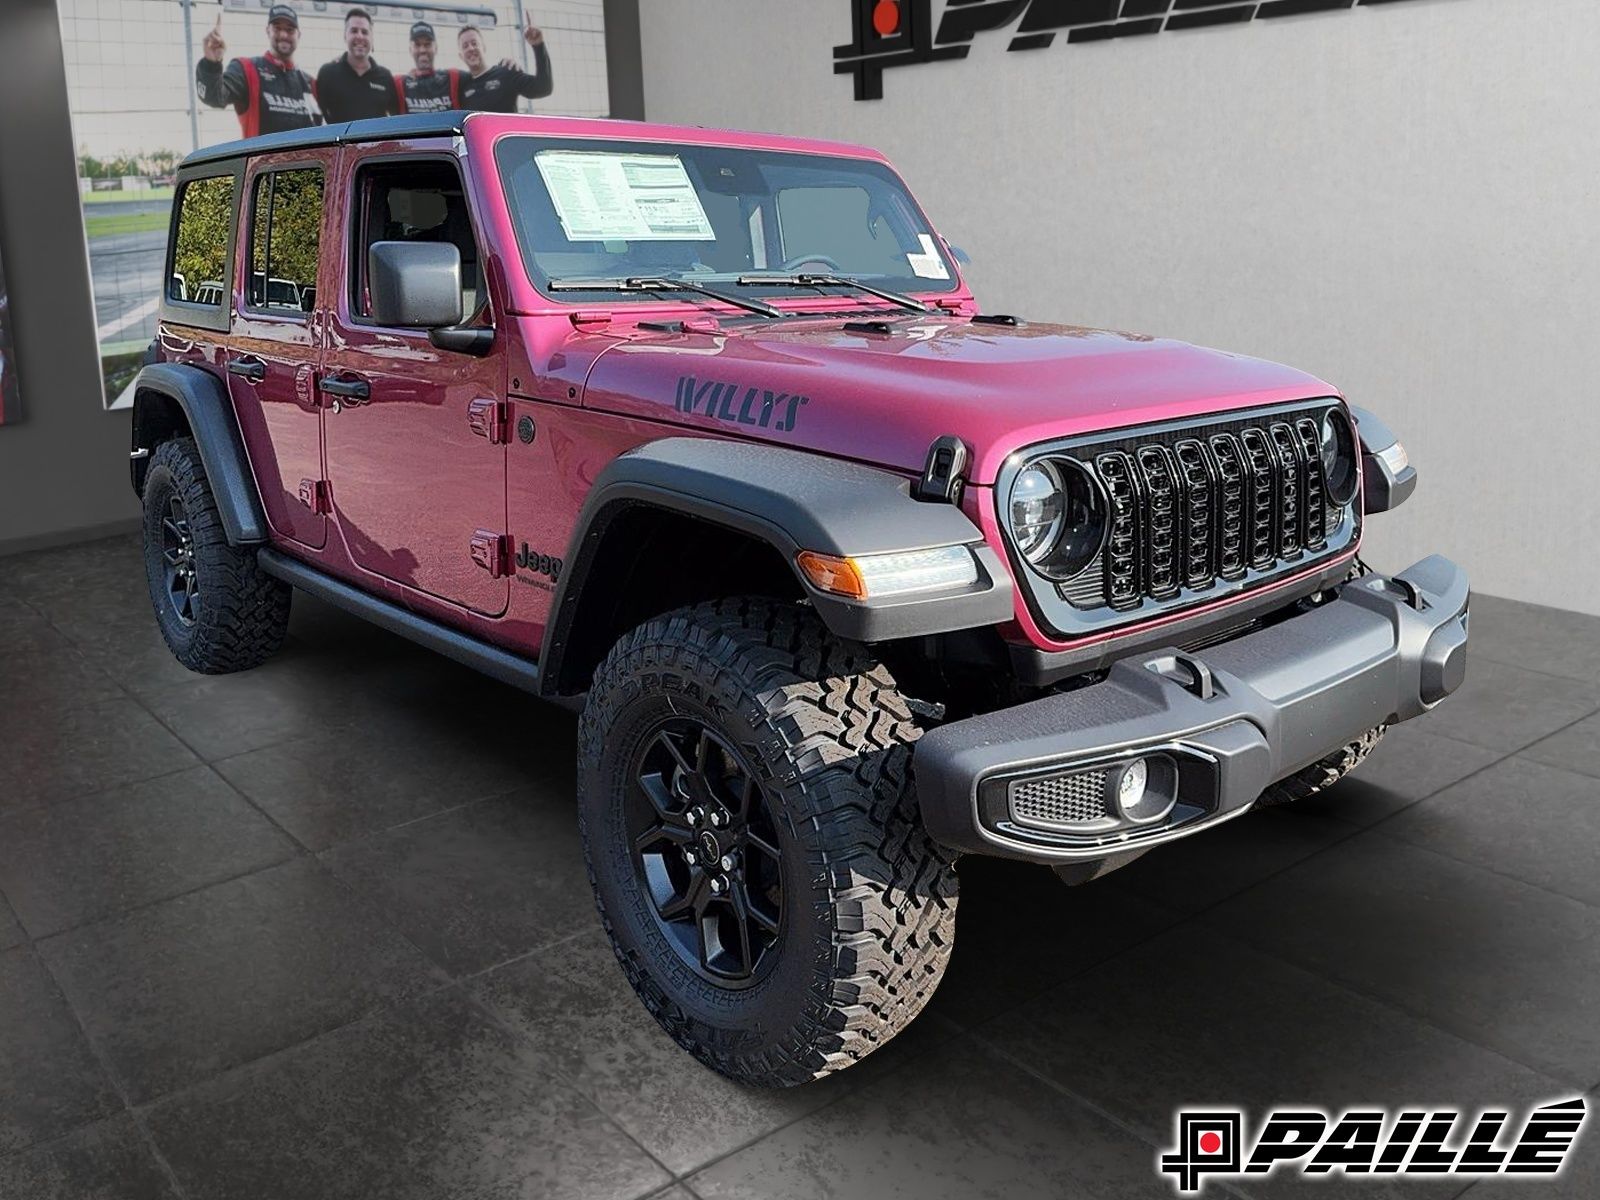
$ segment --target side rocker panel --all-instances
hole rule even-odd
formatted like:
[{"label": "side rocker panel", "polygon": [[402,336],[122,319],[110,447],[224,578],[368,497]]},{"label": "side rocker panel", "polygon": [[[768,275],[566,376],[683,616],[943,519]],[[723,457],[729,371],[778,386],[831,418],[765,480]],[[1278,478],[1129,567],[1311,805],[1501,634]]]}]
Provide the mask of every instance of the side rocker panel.
[{"label": "side rocker panel", "polygon": [[[151,423],[140,419],[144,394],[153,392],[176,404],[181,410],[198,447],[230,546],[263,545],[269,540],[268,527],[226,388],[217,378],[202,368],[168,363],[145,365],[134,382],[135,406],[133,425],[133,452],[155,449],[141,442]],[[139,478],[136,460],[133,481],[137,493]]]},{"label": "side rocker panel", "polygon": [[[858,641],[880,641],[1002,624],[1014,617],[1012,580],[977,528],[956,506],[912,500],[909,480],[881,470],[784,448],[696,438],[665,438],[621,454],[602,471],[584,503],[557,591],[540,658],[547,687],[558,687],[560,665],[589,574],[610,521],[633,505],[654,505],[744,533],[773,546],[789,566],[808,599],[833,633]],[[922,549],[953,544],[971,545],[980,570],[976,585],[960,592],[856,602],[816,591],[795,567],[795,556],[803,549],[844,556]]]}]

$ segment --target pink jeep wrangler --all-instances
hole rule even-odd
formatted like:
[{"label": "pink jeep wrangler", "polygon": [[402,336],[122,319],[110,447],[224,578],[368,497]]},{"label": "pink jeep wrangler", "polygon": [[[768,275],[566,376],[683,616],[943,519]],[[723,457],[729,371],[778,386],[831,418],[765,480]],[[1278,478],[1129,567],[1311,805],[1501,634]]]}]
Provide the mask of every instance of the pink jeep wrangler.
[{"label": "pink jeep wrangler", "polygon": [[131,482],[143,499],[150,594],[171,651],[195,672],[242,671],[279,647],[297,587],[539,696],[581,707],[579,817],[598,906],[626,976],[663,1027],[704,1063],[743,1082],[791,1085],[859,1060],[907,1025],[933,994],[951,953],[960,854],[997,855],[1052,865],[1069,883],[1092,879],[1159,845],[1329,785],[1363,759],[1389,724],[1423,714],[1459,685],[1465,670],[1468,581],[1440,556],[1384,578],[1357,559],[1363,521],[1405,499],[1416,479],[1394,434],[1321,381],[1283,366],[1148,337],[980,314],[951,249],[882,156],[857,146],[622,122],[447,113],[336,125],[221,145],[192,155],[180,169],[158,339],[136,385]]}]

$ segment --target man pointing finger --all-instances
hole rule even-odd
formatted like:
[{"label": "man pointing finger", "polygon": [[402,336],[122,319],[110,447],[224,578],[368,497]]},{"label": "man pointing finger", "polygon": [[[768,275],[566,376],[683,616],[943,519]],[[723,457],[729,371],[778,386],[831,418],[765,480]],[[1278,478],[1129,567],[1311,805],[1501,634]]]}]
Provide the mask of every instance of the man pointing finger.
[{"label": "man pointing finger", "polygon": [[245,137],[320,124],[311,77],[294,66],[293,59],[300,35],[297,12],[286,3],[271,6],[267,20],[268,50],[264,55],[233,59],[223,66],[226,47],[221,28],[221,15],[203,40],[203,56],[196,65],[196,79],[200,100],[212,108],[234,107]]},{"label": "man pointing finger", "polygon": [[458,31],[458,46],[462,59],[470,74],[460,85],[460,104],[465,109],[508,113],[517,111],[518,97],[537,99],[549,96],[554,88],[550,59],[542,32],[530,19],[523,30],[523,37],[534,52],[534,73],[525,72],[508,60],[489,66],[482,31],[475,26],[465,26]]}]

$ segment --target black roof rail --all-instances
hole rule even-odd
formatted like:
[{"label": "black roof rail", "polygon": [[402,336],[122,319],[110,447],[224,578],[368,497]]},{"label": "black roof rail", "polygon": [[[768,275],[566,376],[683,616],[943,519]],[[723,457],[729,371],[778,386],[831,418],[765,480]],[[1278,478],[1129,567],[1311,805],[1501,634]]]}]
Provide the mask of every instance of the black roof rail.
[{"label": "black roof rail", "polygon": [[446,112],[400,115],[315,126],[234,140],[199,149],[183,159],[179,169],[196,165],[255,155],[300,149],[397,138],[455,135],[462,133],[469,112],[455,110]]}]

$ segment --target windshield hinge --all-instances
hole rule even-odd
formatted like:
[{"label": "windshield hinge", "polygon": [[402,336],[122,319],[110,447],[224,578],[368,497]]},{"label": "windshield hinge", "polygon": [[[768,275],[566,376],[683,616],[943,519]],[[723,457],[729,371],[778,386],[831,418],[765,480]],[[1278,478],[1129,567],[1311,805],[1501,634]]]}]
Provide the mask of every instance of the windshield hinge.
[{"label": "windshield hinge", "polygon": [[613,315],[610,310],[575,310],[570,315],[570,322],[577,327],[607,324],[612,323]]},{"label": "windshield hinge", "polygon": [[920,501],[959,504],[964,484],[964,474],[970,458],[970,452],[964,441],[953,435],[945,435],[938,438],[931,444],[922,475],[913,487],[913,497]]}]

